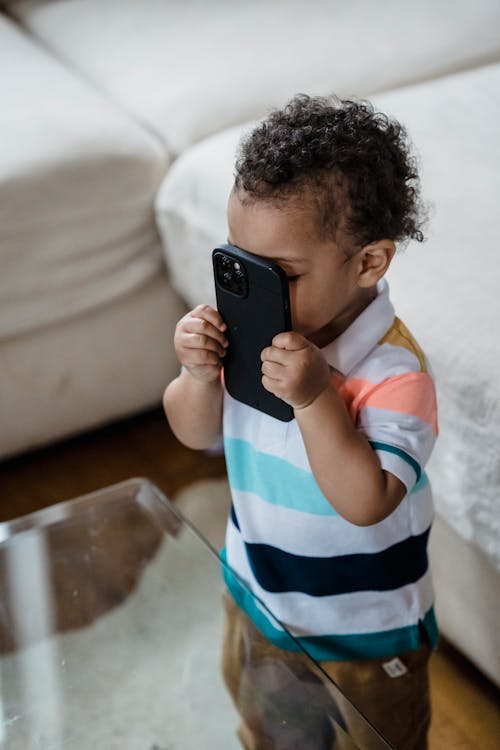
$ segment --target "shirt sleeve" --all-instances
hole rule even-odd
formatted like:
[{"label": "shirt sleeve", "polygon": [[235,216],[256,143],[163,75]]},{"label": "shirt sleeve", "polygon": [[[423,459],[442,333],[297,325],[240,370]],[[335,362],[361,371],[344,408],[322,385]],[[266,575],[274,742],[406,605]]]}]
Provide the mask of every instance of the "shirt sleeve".
[{"label": "shirt sleeve", "polygon": [[378,456],[383,468],[398,477],[405,485],[409,493],[420,478],[433,449],[438,432],[436,396],[434,383],[429,373],[419,372],[410,372],[385,379],[366,394],[358,407],[356,423],[358,428],[366,437]]}]

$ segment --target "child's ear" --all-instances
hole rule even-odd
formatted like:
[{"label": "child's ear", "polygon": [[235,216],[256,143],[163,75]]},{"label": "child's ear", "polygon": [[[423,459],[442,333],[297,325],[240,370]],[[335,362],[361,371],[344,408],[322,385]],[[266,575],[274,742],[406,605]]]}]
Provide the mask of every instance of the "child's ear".
[{"label": "child's ear", "polygon": [[396,250],[395,243],[391,240],[384,239],[364,246],[358,253],[359,258],[357,272],[358,270],[358,286],[365,288],[375,286],[378,281],[382,278],[387,271],[389,267]]}]

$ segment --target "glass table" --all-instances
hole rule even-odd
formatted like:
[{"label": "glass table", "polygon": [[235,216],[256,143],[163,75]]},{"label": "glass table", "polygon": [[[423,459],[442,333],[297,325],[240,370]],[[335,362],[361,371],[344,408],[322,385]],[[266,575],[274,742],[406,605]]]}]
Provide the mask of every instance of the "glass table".
[{"label": "glass table", "polygon": [[[221,600],[224,588],[220,556],[201,534],[157,488],[147,480],[134,479],[0,525],[0,750],[232,750],[241,747],[236,735],[239,719],[220,674],[223,610]],[[334,740],[327,748],[357,748],[331,712],[328,718]],[[365,724],[371,750],[384,750],[391,747],[359,713],[359,721]],[[303,750],[295,744],[280,744],[282,750]],[[327,690],[345,701],[333,682]],[[290,717],[282,716],[283,738]]]}]

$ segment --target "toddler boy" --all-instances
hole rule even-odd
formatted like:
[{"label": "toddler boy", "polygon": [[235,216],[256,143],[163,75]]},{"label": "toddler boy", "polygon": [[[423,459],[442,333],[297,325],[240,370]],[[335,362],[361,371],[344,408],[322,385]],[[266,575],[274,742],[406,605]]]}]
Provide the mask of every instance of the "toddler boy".
[{"label": "toddler boy", "polygon": [[[276,336],[262,354],[262,385],[294,408],[294,419],[286,424],[232,399],[224,389],[221,373],[227,344],[225,324],[216,310],[204,304],[187,314],[177,325],[174,343],[183,370],[164,392],[164,408],[175,435],[190,448],[207,448],[223,433],[232,501],[223,557],[257,598],[247,596],[237,577],[227,574],[226,629],[222,672],[243,718],[239,736],[247,750],[342,747],[342,743],[316,706],[332,713],[360,748],[380,747],[345,702],[329,709],[320,669],[312,675],[300,651],[301,645],[398,750],[424,750],[430,717],[427,663],[438,636],[426,547],[433,515],[431,492],[424,470],[437,434],[435,389],[423,351],[394,312],[384,278],[399,242],[422,238],[418,174],[402,127],[366,103],[297,95],[285,108],[274,112],[243,141],[237,162],[235,180],[228,204],[229,243],[278,263],[288,276],[293,330]],[[296,639],[296,651],[266,612],[266,606]],[[297,721],[282,721],[286,694]]]}]

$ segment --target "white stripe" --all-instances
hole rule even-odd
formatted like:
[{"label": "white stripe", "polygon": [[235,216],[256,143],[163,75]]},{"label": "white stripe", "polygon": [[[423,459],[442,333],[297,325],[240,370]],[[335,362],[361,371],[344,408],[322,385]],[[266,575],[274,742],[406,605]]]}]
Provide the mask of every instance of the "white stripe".
[{"label": "white stripe", "polygon": [[[279,421],[234,400],[226,392],[224,407],[224,436],[239,439],[258,447],[259,451],[284,460],[301,469],[311,473],[311,469],[296,420],[286,423]],[[436,437],[432,426],[417,417],[399,412],[371,407],[362,407],[358,416],[358,428],[368,439],[388,443],[408,452],[424,468],[435,444]],[[403,466],[401,479],[410,489],[415,479],[413,469]],[[400,464],[391,458],[391,467],[395,467]]]},{"label": "white stripe", "polygon": [[[305,451],[301,434],[296,420],[286,423],[268,416],[235,400],[226,392],[224,398],[224,433],[226,437],[243,440],[257,447],[258,451],[286,460],[293,465],[311,473],[311,468]],[[435,435],[432,426],[414,416],[390,410],[386,410],[373,407],[363,407],[358,414],[359,429],[369,439],[388,443],[401,448],[414,457],[422,467],[426,463],[435,443]],[[406,473],[411,481],[411,474]]]},{"label": "white stripe", "polygon": [[419,490],[413,492],[408,496],[411,502],[409,504],[411,523],[411,531],[413,535],[418,535],[423,530],[430,527],[434,519],[434,508],[432,490],[431,486],[428,482]]},{"label": "white stripe", "polygon": [[247,441],[259,451],[285,460],[298,468],[311,472],[310,466],[304,446],[302,437],[296,420],[287,423],[282,422],[237,401],[225,391],[224,398],[224,437]]},{"label": "white stripe", "polygon": [[394,377],[411,372],[421,372],[421,366],[418,357],[409,350],[402,346],[386,343],[379,345],[368,354],[353,371],[349,373],[349,378],[360,378],[369,381],[375,385],[390,377]]},{"label": "white stripe", "polygon": [[405,539],[411,534],[416,535],[424,532],[432,522],[433,512],[428,485],[420,491],[406,497],[391,515],[379,523],[366,527],[356,526],[340,516],[320,516],[268,503],[253,493],[232,489],[233,503],[243,537],[246,542],[268,544],[293,554],[320,557],[362,553],[376,553]]},{"label": "white stripe", "polygon": [[365,634],[416,624],[433,604],[433,592],[432,581],[429,570],[418,582],[390,591],[367,591],[323,597],[315,597],[297,592],[289,592],[274,594],[265,591],[254,579],[241,537],[234,525],[230,522],[227,529],[226,546],[228,564],[236,571],[258,597],[262,600],[277,619],[295,635],[326,635]]}]

